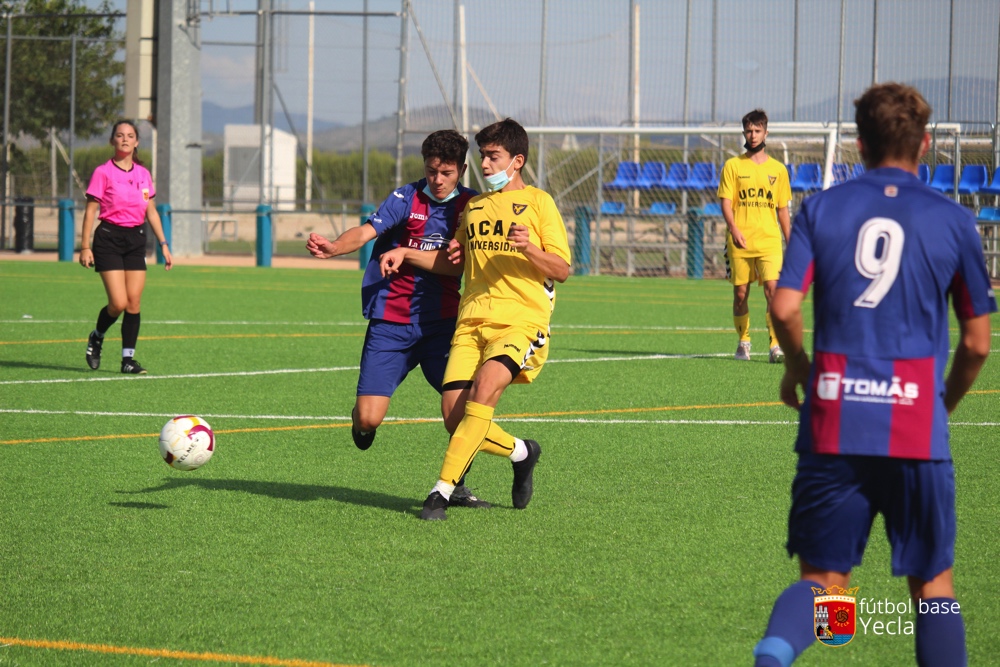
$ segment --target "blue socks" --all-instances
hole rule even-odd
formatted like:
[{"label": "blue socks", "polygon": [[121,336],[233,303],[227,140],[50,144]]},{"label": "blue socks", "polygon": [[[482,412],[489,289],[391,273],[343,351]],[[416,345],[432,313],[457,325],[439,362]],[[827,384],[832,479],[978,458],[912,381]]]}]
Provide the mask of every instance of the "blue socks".
[{"label": "blue socks", "polygon": [[[918,667],[965,667],[967,663],[964,623],[960,611],[956,613],[951,610],[958,608],[953,598],[933,598],[920,601],[917,606],[915,630],[916,655]],[[940,612],[942,607],[947,609],[949,613],[930,613],[931,611]]]},{"label": "blue socks", "polygon": [[815,632],[813,626],[813,596],[812,587],[821,588],[819,584],[809,581],[801,580],[785,589],[775,602],[764,638],[754,647],[755,667],[789,667],[798,656],[815,641]]}]

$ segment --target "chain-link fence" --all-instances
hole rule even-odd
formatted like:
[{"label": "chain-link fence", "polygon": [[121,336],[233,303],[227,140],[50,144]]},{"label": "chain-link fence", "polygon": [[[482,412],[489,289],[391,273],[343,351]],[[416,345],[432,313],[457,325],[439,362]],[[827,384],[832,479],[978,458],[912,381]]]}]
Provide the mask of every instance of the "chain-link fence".
[{"label": "chain-link fence", "polygon": [[[429,131],[453,126],[471,135],[493,120],[510,115],[534,130],[526,180],[552,191],[573,235],[578,224],[592,226],[592,271],[655,274],[687,273],[689,212],[698,211],[705,219],[705,272],[718,271],[719,219],[714,215],[715,191],[699,180],[668,188],[612,188],[620,163],[670,171],[671,165],[718,172],[726,158],[742,150],[736,134],[713,133],[712,126],[733,129],[748,109],[765,107],[774,126],[787,122],[819,124],[823,132],[771,137],[770,152],[793,169],[818,164],[827,184],[854,174],[859,162],[850,132],[854,99],[873,81],[901,80],[918,86],[934,109],[935,145],[926,162],[933,179],[960,184],[968,166],[985,170],[986,186],[995,180],[1000,158],[997,133],[1000,3],[988,0],[841,0],[834,2],[776,0],[747,9],[739,0],[693,1],[508,0],[501,5],[440,0],[353,0],[332,5],[301,0],[189,0],[186,31],[197,41],[201,58],[203,183],[201,215],[206,252],[250,252],[254,244],[253,208],[261,200],[275,205],[277,251],[301,254],[301,236],[315,229],[332,235],[356,223],[363,204],[378,201],[399,183],[420,178],[419,143]],[[31,197],[44,208],[69,195],[82,210],[82,192],[93,166],[109,156],[103,131],[89,138],[72,122],[53,121],[51,133],[37,138],[12,132],[13,151],[5,183],[8,231],[14,198]],[[293,201],[226,197],[236,189],[225,177],[224,127],[262,121],[295,137]],[[39,41],[23,19],[7,20],[9,39],[0,34],[7,53],[47,50],[66,60],[58,75],[84,80],[84,58],[73,64],[71,35]],[[124,18],[110,17],[115,32],[100,42],[109,63],[124,63]],[[993,194],[957,194],[963,203],[988,216],[998,203]],[[36,81],[15,67],[6,83],[10,99]],[[632,127],[691,129],[689,133],[668,136],[644,129],[637,150],[633,134],[614,133]],[[72,120],[89,99],[59,101]],[[47,245],[45,213],[35,219],[38,247]],[[153,125],[140,126],[146,148],[155,145]],[[94,38],[75,37],[76,47],[99,44]],[[824,137],[827,128],[840,129],[832,141]],[[120,92],[120,70],[110,78]],[[65,166],[72,152],[75,175]]]}]

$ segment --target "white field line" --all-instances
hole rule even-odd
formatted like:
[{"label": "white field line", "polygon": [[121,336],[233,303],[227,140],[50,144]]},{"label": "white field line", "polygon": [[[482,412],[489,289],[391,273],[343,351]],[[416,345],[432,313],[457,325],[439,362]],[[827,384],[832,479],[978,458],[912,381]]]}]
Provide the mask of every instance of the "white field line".
[{"label": "white field line", "polygon": [[[177,379],[230,377],[242,377],[268,375],[326,372],[357,371],[357,366],[343,367],[292,369],[280,369],[256,371],[243,371],[191,374],[161,375],[118,376],[87,378],[66,378],[35,380],[16,380],[0,381],[0,385],[59,384],[83,382],[136,381],[145,381]],[[553,360],[549,360],[545,363],[589,363],[596,362],[688,359],[732,356],[728,353],[717,353],[713,354],[687,355],[661,355],[655,354],[634,356],[606,357]]]},{"label": "white field line", "polygon": [[0,381],[0,385],[15,385],[69,383],[85,382],[136,381],[145,381],[169,379],[211,378],[222,377],[238,377],[272,375],[323,372],[357,371],[358,366],[350,366],[346,367],[315,368],[299,369],[281,369],[254,371],[161,375],[116,376],[87,378],[67,378],[36,380],[20,380]]},{"label": "white field line", "polygon": [[[346,327],[367,326],[367,321],[314,322],[316,321],[294,322],[254,321],[220,321],[148,320],[144,324],[199,326],[275,326],[279,327],[302,326],[312,327],[317,326]],[[619,330],[624,329],[642,331],[693,331],[726,332],[731,331],[733,327],[692,326],[618,325],[572,324],[551,325],[553,331],[578,329],[583,330]],[[29,316],[19,319],[0,319],[0,324],[92,324],[93,320],[79,320],[35,319]],[[1000,331],[992,331],[991,336],[1000,338]],[[750,329],[754,331],[765,331],[764,327]]]},{"label": "white field line", "polygon": [[[631,424],[676,425],[798,425],[796,420],[710,420],[680,419],[604,419],[547,417],[501,418],[496,421],[515,423],[561,423],[614,425]],[[0,414],[25,414],[115,417],[144,417],[173,418],[177,413],[108,411],[84,411],[29,409],[0,409]],[[351,421],[350,415],[250,415],[202,413],[198,415],[206,419],[267,420],[297,421]],[[417,422],[437,423],[441,417],[386,417],[384,421]],[[949,426],[1000,427],[1000,422],[951,422]]]}]

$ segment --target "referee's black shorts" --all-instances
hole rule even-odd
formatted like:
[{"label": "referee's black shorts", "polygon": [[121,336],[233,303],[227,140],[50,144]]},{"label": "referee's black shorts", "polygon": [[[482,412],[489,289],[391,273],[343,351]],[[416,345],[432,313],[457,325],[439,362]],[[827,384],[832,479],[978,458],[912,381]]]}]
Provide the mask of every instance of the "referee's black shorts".
[{"label": "referee's black shorts", "polygon": [[124,227],[102,220],[95,232],[92,247],[95,271],[99,273],[107,271],[123,270],[128,271],[146,271],[146,237],[144,225],[133,227]]}]

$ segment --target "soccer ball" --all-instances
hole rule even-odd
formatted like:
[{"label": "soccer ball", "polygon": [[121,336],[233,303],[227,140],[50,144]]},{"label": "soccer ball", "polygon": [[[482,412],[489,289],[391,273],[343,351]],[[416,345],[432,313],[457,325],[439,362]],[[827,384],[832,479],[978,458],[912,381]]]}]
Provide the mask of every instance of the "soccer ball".
[{"label": "soccer ball", "polygon": [[215,444],[214,434],[208,423],[202,418],[191,415],[181,415],[169,420],[161,431],[159,442],[160,453],[167,464],[177,469],[187,471],[194,470],[203,465],[213,456]]}]

